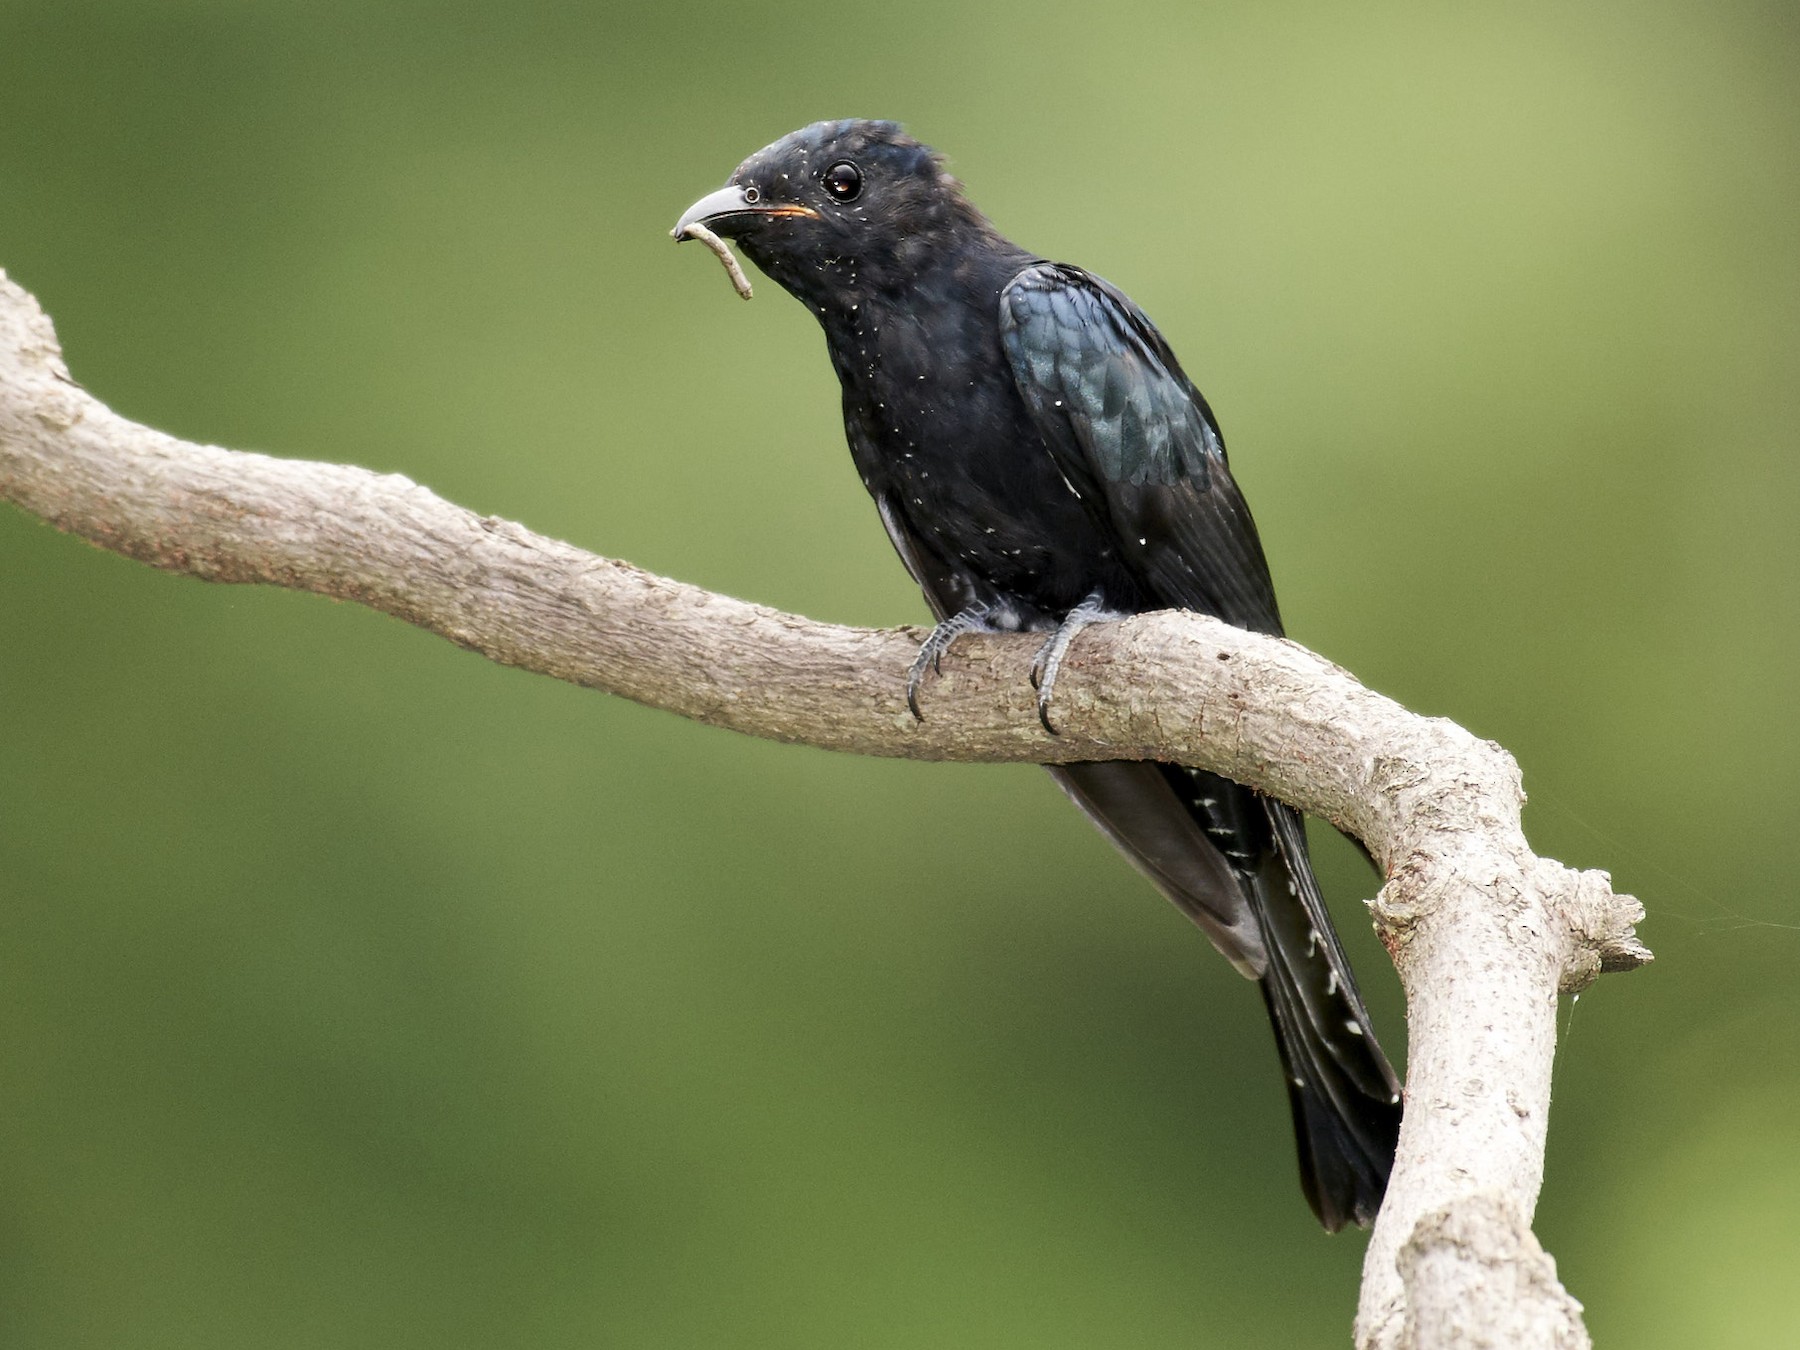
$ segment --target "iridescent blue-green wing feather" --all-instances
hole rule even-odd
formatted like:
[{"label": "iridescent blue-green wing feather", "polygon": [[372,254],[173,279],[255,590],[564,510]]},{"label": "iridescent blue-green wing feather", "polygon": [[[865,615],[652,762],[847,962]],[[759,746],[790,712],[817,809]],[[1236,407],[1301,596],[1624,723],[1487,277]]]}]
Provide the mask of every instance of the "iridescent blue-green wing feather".
[{"label": "iridescent blue-green wing feather", "polygon": [[1255,526],[1227,466],[1224,443],[1212,414],[1160,335],[1136,306],[1106,283],[1068,265],[1043,263],[1024,270],[1003,290],[1000,307],[1002,340],[1021,394],[1068,484],[1088,498],[1115,538],[1121,557],[1157,603],[1205,611],[1253,631],[1280,633],[1279,612]]}]

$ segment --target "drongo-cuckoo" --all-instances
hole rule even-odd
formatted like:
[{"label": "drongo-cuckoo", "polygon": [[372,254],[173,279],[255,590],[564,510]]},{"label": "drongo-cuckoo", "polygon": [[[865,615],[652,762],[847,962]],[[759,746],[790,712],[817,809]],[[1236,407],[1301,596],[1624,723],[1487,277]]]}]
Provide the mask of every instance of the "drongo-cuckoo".
[{"label": "drongo-cuckoo", "polygon": [[[680,218],[677,239],[697,225],[738,242],[747,257],[818,316],[840,382],[848,446],[890,538],[939,622],[910,672],[907,695],[917,715],[925,675],[957,636],[974,630],[1046,633],[1034,670],[1040,715],[1050,728],[1056,672],[1073,635],[1093,621],[1173,606],[1198,611],[1267,635],[1283,631],[1256,527],[1229,470],[1218,422],[1159,331],[1131,300],[1099,277],[1012,244],[969,201],[938,155],[888,121],[845,120],[812,124],[755,153]],[[1264,993],[1293,1110],[1304,1193],[1327,1230],[1373,1219],[1391,1170],[1401,1110],[1397,1079],[1380,1049],[1310,866],[1301,816],[1286,805],[1214,774],[1162,763],[1119,761],[1052,766],[1050,773],[1097,825]]]}]

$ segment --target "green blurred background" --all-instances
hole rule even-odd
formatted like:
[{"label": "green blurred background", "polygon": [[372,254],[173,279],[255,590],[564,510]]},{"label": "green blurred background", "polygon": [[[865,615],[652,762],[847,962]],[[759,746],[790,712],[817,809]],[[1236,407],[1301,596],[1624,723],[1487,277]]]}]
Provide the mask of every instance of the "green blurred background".
[{"label": "green blurred background", "polygon": [[[1678,1347],[1800,1344],[1800,912],[1794,894],[1800,374],[1800,17],[1791,3],[1320,6],[1240,3],[753,5],[6,0],[0,11],[0,263],[55,316],[76,378],[124,413],[189,438],[404,472],[458,502],[663,572],[829,620],[888,625],[924,617],[849,465],[817,330],[773,285],[745,307],[707,254],[666,239],[677,212],[767,140],[820,116],[894,116],[940,147],[1002,229],[1122,284],[1160,322],[1222,415],[1297,637],[1403,701],[1503,741],[1525,765],[1534,843],[1645,898],[1657,963],[1567,1007],[1540,1232],[1603,1345]],[[1298,1195],[1284,1102],[1258,998],[1081,822],[1039,771],[863,761],[754,742],[491,665],[389,619],[301,594],[206,587],[127,563],[2,509],[0,543],[0,1342],[9,1347],[1299,1346],[1346,1343],[1363,1238],[1321,1236]],[[1321,837],[1321,868],[1397,1055],[1403,1031],[1394,981],[1358,907],[1375,882],[1346,844]]]}]

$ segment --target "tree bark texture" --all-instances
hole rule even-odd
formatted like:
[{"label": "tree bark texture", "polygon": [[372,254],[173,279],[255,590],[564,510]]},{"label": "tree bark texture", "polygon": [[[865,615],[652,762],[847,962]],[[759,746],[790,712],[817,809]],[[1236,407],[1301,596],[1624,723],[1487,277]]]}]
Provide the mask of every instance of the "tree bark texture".
[{"label": "tree bark texture", "polygon": [[1365,1349],[1588,1345],[1579,1310],[1529,1229],[1543,1170],[1558,995],[1651,959],[1632,931],[1643,910],[1599,872],[1577,872],[1532,854],[1521,831],[1521,775],[1509,754],[1446,720],[1411,713],[1307,649],[1186,612],[1160,612],[1091,628],[1076,640],[1057,687],[1055,738],[1039,725],[1026,671],[1040,639],[1022,635],[965,637],[931,685],[923,723],[904,704],[905,674],[923,634],[825,625],[669,580],[456,506],[401,476],[191,444],[120,418],[70,380],[52,326],[33,298],[0,273],[0,497],[92,543],[168,571],[220,582],[273,584],[361,602],[494,659],[752,735],[866,754],[980,762],[1155,758],[1213,770],[1282,798],[1363,840],[1385,875],[1373,918],[1404,982],[1409,1028],[1405,1116],[1393,1178],[1368,1248],[1355,1338]]}]

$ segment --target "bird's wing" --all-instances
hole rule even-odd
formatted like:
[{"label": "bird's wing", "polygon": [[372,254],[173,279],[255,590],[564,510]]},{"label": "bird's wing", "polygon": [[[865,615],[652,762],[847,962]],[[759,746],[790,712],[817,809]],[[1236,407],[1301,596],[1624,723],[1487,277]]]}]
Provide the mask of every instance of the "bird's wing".
[{"label": "bird's wing", "polygon": [[1157,602],[1211,613],[1241,627],[1279,634],[1280,618],[1262,549],[1251,516],[1228,470],[1223,440],[1209,408],[1153,325],[1129,299],[1102,280],[1071,266],[1042,262],[1018,274],[1001,293],[1000,314],[1004,346],[1019,390],[1059,467],[1072,486],[1094,505],[1125,559]]}]

